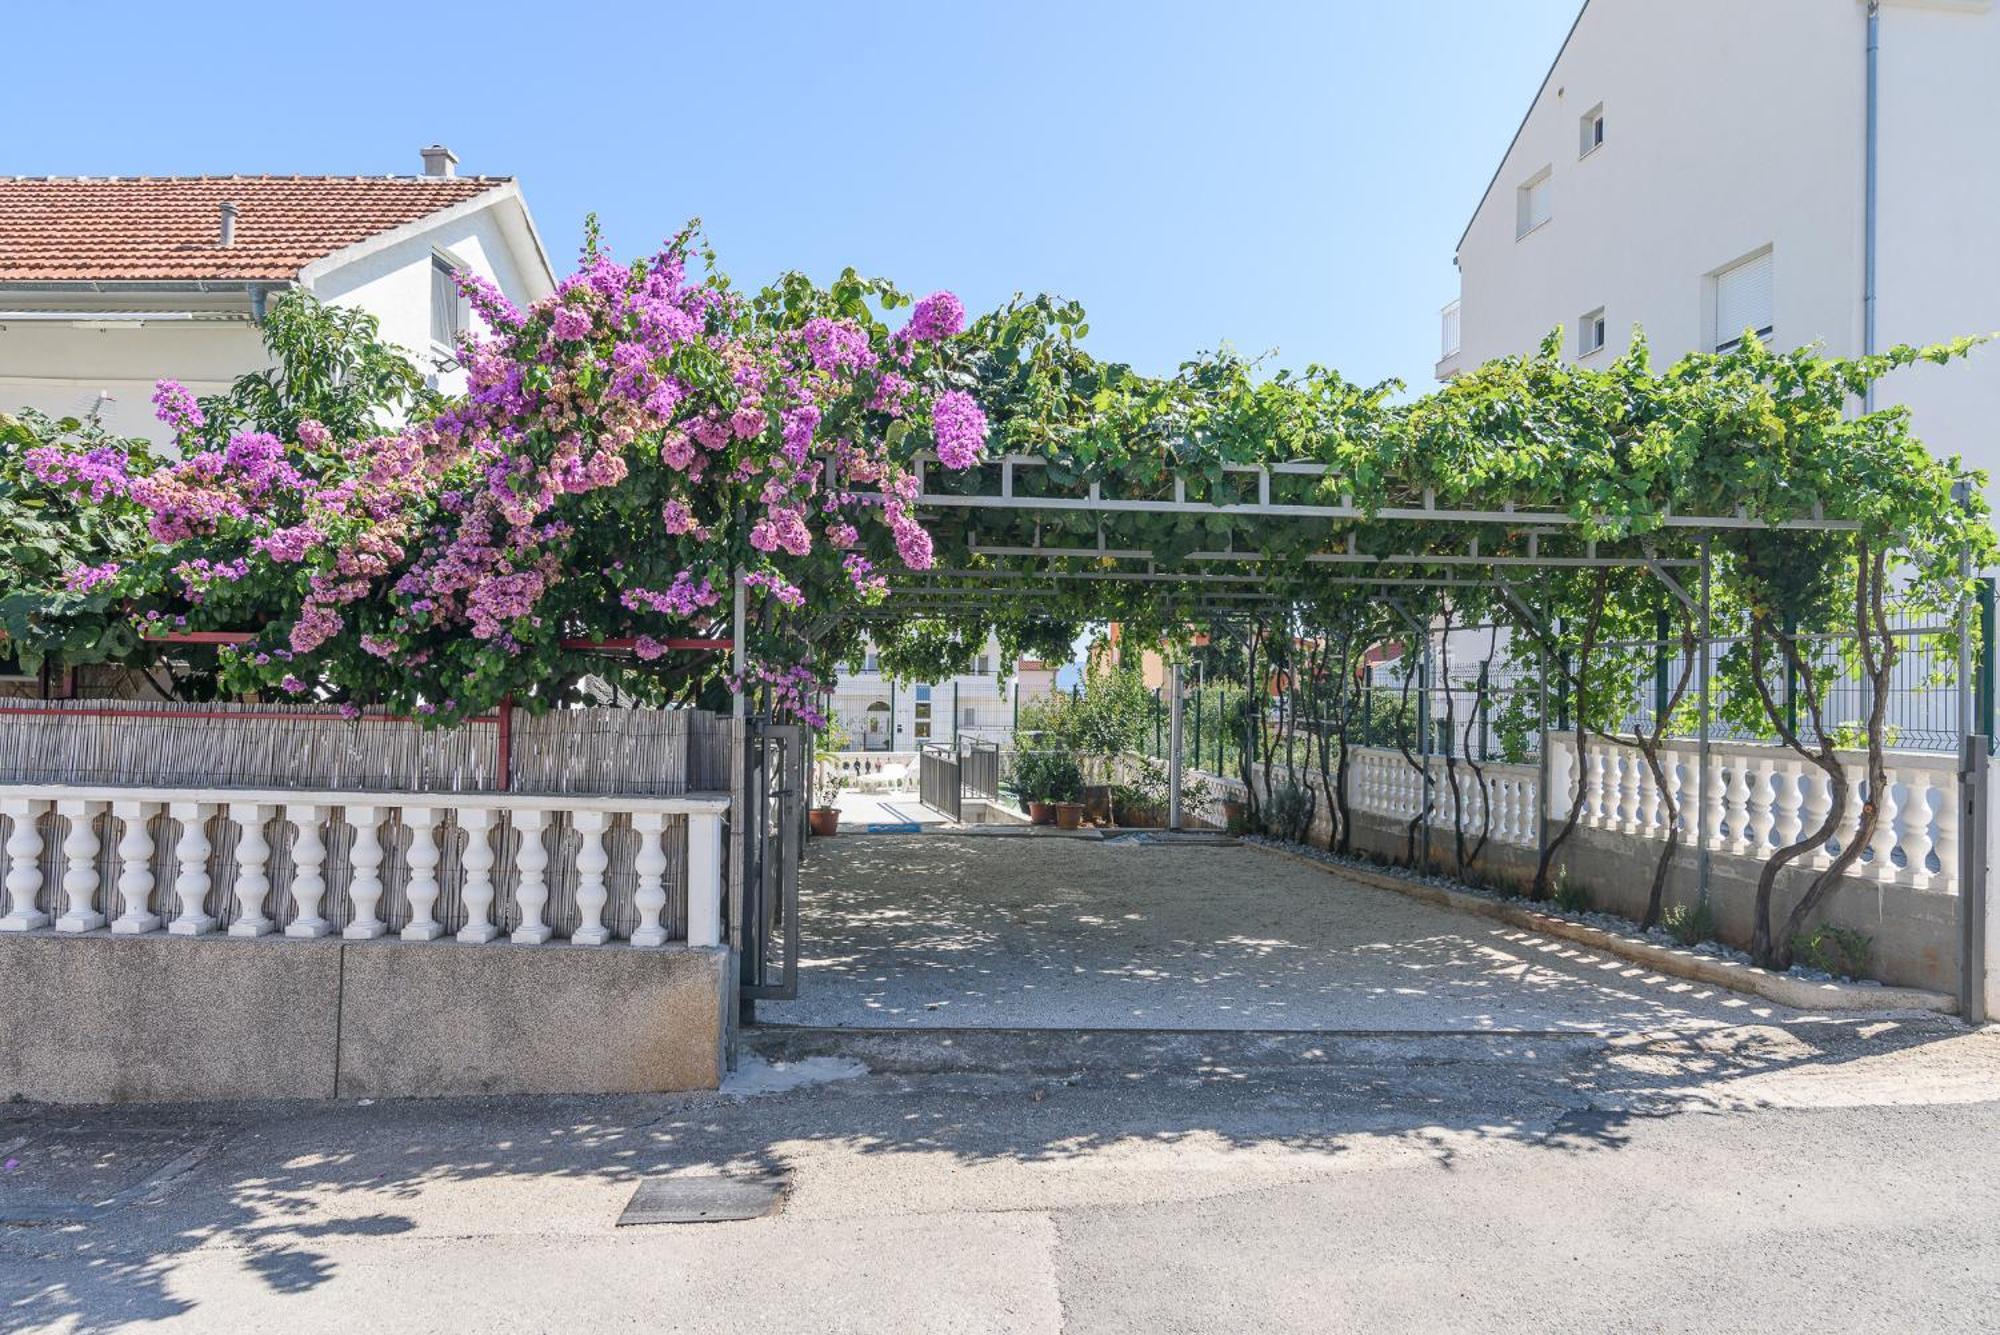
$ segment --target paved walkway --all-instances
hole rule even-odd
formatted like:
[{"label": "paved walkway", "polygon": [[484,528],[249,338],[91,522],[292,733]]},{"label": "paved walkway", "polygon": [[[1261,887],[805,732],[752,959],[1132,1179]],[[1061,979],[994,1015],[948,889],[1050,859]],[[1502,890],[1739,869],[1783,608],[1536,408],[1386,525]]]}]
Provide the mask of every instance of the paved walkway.
[{"label": "paved walkway", "polygon": [[909,831],[940,826],[949,822],[943,814],[923,805],[914,790],[871,793],[848,790],[840,794],[836,804],[841,813],[841,828],[849,833]]},{"label": "paved walkway", "polygon": [[759,1019],[768,1023],[833,1026],[1595,1032],[1784,1021],[1797,1013],[1764,1001],[1662,975],[1595,952],[1423,904],[1250,847],[1206,847],[1022,836],[922,834],[845,837],[813,843],[803,882],[801,996],[795,1003],[759,1003]]}]

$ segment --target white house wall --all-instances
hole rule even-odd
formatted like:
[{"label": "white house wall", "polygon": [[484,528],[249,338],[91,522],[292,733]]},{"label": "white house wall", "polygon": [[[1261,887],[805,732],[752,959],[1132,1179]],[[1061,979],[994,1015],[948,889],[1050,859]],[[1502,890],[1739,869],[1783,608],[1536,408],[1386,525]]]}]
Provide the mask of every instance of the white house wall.
[{"label": "white house wall", "polygon": [[[484,209],[331,269],[314,281],[313,292],[324,301],[367,308],[381,321],[381,338],[407,350],[426,371],[452,350],[431,342],[432,255],[440,250],[525,304],[523,293],[540,291],[545,283],[530,288],[515,262],[494,209]],[[437,387],[449,394],[463,391],[465,375],[455,367],[440,374]]]},{"label": "white house wall", "polygon": [[[1712,343],[1714,272],[1767,246],[1773,253],[1773,342],[1782,349],[1817,342],[1834,355],[1853,355],[1863,348],[1865,6],[1857,0],[1590,0],[1459,247],[1461,348],[1441,372],[1532,349],[1556,325],[1564,326],[1564,355],[1577,359],[1579,317],[1603,307],[1607,346],[1584,360],[1602,365],[1626,349],[1634,324],[1642,325],[1658,365]],[[2000,330],[2000,249],[1991,238],[2000,200],[2000,16],[1987,1],[1894,0],[1882,7],[1878,347]],[[2000,358],[1989,351],[1971,368],[1916,368],[1889,384],[1885,400],[1911,403],[1916,429],[1939,454],[1961,453],[1991,470],[2000,459]],[[1545,167],[1551,171],[1550,222],[1517,238],[1516,189]],[[1601,102],[1607,119],[1604,145],[1581,156],[1580,119]]]},{"label": "white house wall", "polygon": [[0,321],[0,411],[31,407],[56,417],[84,416],[102,403],[100,418],[113,432],[164,442],[171,434],[156,419],[151,401],[157,378],[179,379],[198,395],[218,392],[246,370],[265,364],[259,333],[246,317],[239,323],[180,321],[87,328],[49,321]]},{"label": "white house wall", "polygon": [[[1991,4],[1940,6],[1893,3],[1883,7],[1880,55],[1881,83],[1878,231],[1878,346],[1930,343],[1963,335],[2000,333],[2000,13]],[[1945,371],[1923,365],[1900,374],[1883,386],[1883,400],[1908,403],[1917,431],[1938,454],[1958,453],[1993,475],[2000,472],[2000,350],[1990,347],[1976,351],[1970,364]],[[1988,499],[2000,509],[2000,488],[1989,481]]]}]

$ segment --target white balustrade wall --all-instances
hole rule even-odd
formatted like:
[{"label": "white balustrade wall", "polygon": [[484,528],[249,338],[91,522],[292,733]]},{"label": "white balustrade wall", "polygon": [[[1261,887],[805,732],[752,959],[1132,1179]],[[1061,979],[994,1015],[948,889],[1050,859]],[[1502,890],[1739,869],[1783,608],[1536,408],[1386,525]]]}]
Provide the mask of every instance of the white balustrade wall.
[{"label": "white balustrade wall", "polygon": [[714,946],[720,943],[723,899],[722,827],[728,797],[701,793],[675,797],[538,797],[491,794],[206,790],[0,785],[0,819],[5,825],[5,894],[0,929],[145,934],[373,938],[392,934],[408,941],[486,942]]},{"label": "white balustrade wall", "polygon": [[[1638,838],[1665,839],[1671,810],[1684,847],[1695,847],[1694,822],[1701,795],[1699,749],[1692,743],[1672,742],[1661,749],[1662,785],[1637,748],[1592,739],[1579,772],[1573,737],[1555,736],[1550,749],[1550,820],[1561,823],[1581,783],[1584,799],[1579,826]],[[1819,827],[1831,809],[1832,794],[1826,774],[1787,748],[1716,742],[1711,748],[1704,835],[1712,851],[1761,858]],[[1851,876],[1952,894],[1957,891],[1959,839],[1956,765],[1952,756],[1892,751],[1885,811]],[[1496,843],[1538,847],[1539,770],[1533,765],[1486,763],[1474,768],[1462,759],[1456,763],[1462,808],[1458,823],[1472,836],[1484,829]],[[1407,824],[1424,808],[1424,777],[1399,750],[1362,746],[1349,759],[1350,809]],[[1453,799],[1444,759],[1429,757],[1433,804],[1426,823],[1434,830],[1449,830],[1453,820]],[[1865,754],[1842,752],[1846,800],[1844,824],[1850,831],[1865,795]],[[1798,860],[1807,869],[1828,866],[1841,847],[1838,836]]]},{"label": "white balustrade wall", "polygon": [[[1482,763],[1475,767],[1462,759],[1454,763],[1460,797],[1458,824],[1469,836],[1477,837],[1483,830],[1494,842],[1537,847],[1538,768],[1532,764]],[[1398,750],[1385,748],[1355,747],[1348,770],[1350,809],[1407,823],[1424,810],[1424,778]],[[1451,776],[1442,757],[1428,758],[1433,803],[1426,824],[1433,829],[1449,830],[1454,822]]]},{"label": "white balustrade wall", "polygon": [[[1697,814],[1703,839],[1711,850],[1762,859],[1820,827],[1832,807],[1830,776],[1785,747],[1716,743],[1711,746],[1705,810],[1701,800],[1700,753],[1693,743],[1674,742],[1661,749],[1664,789],[1637,748],[1592,739],[1579,768],[1572,736],[1551,738],[1551,819],[1564,820],[1580,786],[1584,795],[1579,826],[1648,838],[1665,839],[1670,805],[1684,844],[1693,848]],[[1953,756],[1891,751],[1883,813],[1859,863],[1848,868],[1848,876],[1955,895],[1959,879],[1957,775]],[[1847,789],[1842,825],[1851,832],[1866,794],[1866,753],[1842,751],[1843,782]],[[1828,866],[1841,849],[1839,835],[1798,859],[1807,869]]]}]

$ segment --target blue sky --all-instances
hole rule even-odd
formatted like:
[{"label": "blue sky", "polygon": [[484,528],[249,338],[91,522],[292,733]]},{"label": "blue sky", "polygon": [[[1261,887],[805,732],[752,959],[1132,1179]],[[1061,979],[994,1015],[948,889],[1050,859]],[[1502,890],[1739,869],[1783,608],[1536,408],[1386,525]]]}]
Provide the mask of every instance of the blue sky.
[{"label": "blue sky", "polygon": [[462,171],[518,175],[559,268],[573,255],[584,213],[598,211],[614,250],[635,254],[698,214],[737,282],[756,285],[789,267],[826,278],[848,263],[919,291],[951,286],[978,310],[1021,290],[1052,290],[1087,304],[1096,354],[1158,372],[1223,341],[1291,366],[1317,360],[1361,381],[1397,375],[1423,388],[1437,352],[1437,308],[1457,292],[1451,249],[1575,14],[1579,0],[1232,0],[1064,0],[875,0],[529,5],[211,3],[10,6],[9,44],[24,54],[0,89],[0,113],[11,126],[0,171],[30,174],[415,171],[419,146],[440,139],[459,153]]}]

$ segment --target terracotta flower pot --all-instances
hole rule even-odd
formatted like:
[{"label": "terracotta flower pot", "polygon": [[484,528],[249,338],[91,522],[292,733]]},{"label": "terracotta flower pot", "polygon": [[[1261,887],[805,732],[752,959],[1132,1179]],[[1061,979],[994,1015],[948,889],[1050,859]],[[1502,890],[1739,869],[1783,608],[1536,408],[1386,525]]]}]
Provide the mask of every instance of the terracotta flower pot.
[{"label": "terracotta flower pot", "polygon": [[1056,819],[1055,805],[1044,801],[1029,801],[1028,806],[1028,814],[1033,825],[1049,825],[1055,823]]},{"label": "terracotta flower pot", "polygon": [[816,808],[809,811],[809,823],[812,834],[816,836],[832,836],[837,834],[840,814],[838,808]]},{"label": "terracotta flower pot", "polygon": [[1054,819],[1058,828],[1068,830],[1079,829],[1082,825],[1085,809],[1083,803],[1054,803]]}]

